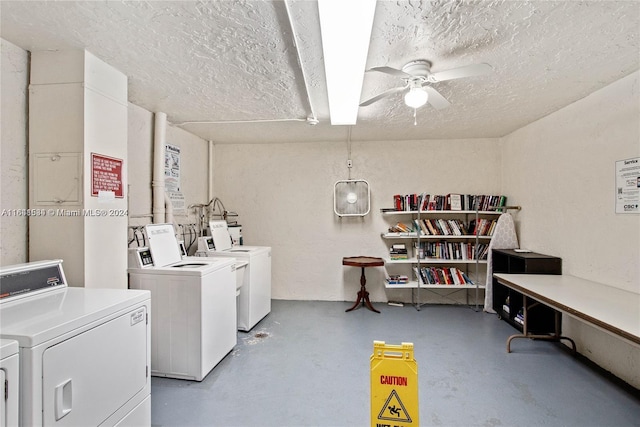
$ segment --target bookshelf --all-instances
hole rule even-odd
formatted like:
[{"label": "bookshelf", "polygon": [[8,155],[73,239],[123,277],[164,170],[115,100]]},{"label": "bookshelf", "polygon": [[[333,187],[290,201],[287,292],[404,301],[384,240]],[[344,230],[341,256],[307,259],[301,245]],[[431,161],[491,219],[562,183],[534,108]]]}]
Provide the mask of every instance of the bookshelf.
[{"label": "bookshelf", "polygon": [[[394,196],[394,208],[381,210],[382,215],[390,223],[389,230],[381,235],[388,247],[390,256],[385,259],[392,280],[385,283],[387,289],[412,289],[412,302],[419,310],[421,306],[420,290],[433,291],[443,296],[439,290],[446,290],[454,292],[465,291],[468,305],[469,297],[468,290],[475,290],[475,305],[478,309],[478,290],[484,288],[484,284],[480,282],[480,271],[485,264],[492,233],[501,211],[497,210],[489,210],[494,206],[506,204],[506,197],[482,195],[478,196],[460,195],[452,206],[451,195],[442,196],[438,195],[432,196],[424,194],[418,195]],[[405,256],[395,254],[394,250],[404,246],[407,250]],[[406,280],[396,280],[404,276]],[[463,209],[467,207],[475,209]]]},{"label": "bookshelf", "polygon": [[[562,258],[531,252],[517,252],[512,249],[494,249],[492,253],[492,265],[493,273],[562,275]],[[493,282],[493,307],[499,318],[510,324],[519,331],[523,331],[523,320],[521,316],[524,311],[522,294],[501,284],[494,277]],[[530,332],[551,334],[556,330],[554,309],[542,304],[533,304],[528,311],[528,327]],[[558,325],[559,332],[562,325]]]}]

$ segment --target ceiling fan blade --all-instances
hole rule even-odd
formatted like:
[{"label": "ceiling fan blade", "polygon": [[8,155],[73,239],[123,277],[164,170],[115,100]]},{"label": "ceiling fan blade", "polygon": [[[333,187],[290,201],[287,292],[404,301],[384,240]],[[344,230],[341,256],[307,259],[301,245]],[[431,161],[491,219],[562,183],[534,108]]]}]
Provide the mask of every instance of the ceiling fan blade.
[{"label": "ceiling fan blade", "polygon": [[423,86],[423,88],[428,94],[428,103],[438,110],[446,108],[450,105],[449,101],[435,89],[430,86]]},{"label": "ceiling fan blade", "polygon": [[384,73],[403,78],[411,78],[412,76],[400,70],[390,67],[384,66],[380,66],[382,67],[374,67],[365,71],[376,71]]},{"label": "ceiling fan blade", "polygon": [[408,86],[407,84],[407,86],[399,87],[394,88],[386,91],[376,96],[365,101],[360,104],[361,107],[367,106],[383,98],[387,97],[396,93],[404,91]]},{"label": "ceiling fan blade", "polygon": [[475,64],[452,69],[430,74],[430,81],[437,82],[461,78],[484,75],[492,72],[493,70],[489,64],[483,63],[479,64]]}]

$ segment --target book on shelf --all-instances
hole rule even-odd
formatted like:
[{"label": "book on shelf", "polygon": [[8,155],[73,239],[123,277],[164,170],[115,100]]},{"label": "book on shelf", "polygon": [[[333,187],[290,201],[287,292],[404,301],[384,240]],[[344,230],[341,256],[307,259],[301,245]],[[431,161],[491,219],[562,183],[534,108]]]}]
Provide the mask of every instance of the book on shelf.
[{"label": "book on shelf", "polygon": [[411,233],[415,231],[412,226],[409,225],[401,222],[398,223],[390,227],[389,228],[389,232],[396,232]]},{"label": "book on shelf", "polygon": [[474,282],[469,278],[465,272],[461,271],[460,272],[464,279],[467,284],[474,284]]},{"label": "book on shelf", "polygon": [[408,252],[405,244],[401,243],[399,244],[395,244],[390,247],[390,259],[393,260],[404,260],[408,259]]},{"label": "book on shelf", "polygon": [[422,193],[420,196],[420,210],[422,211],[427,210],[427,208],[429,201],[429,194],[425,193]]},{"label": "book on shelf", "polygon": [[511,297],[507,296],[503,305],[503,311],[508,314],[510,314],[510,298]]},{"label": "book on shelf", "polygon": [[385,279],[386,283],[392,285],[406,284],[410,281],[409,280],[408,276],[404,275],[391,275]]},{"label": "book on shelf", "polygon": [[450,194],[449,196],[450,206],[450,210],[453,210],[458,211],[463,210],[463,199],[461,194]]},{"label": "book on shelf", "polygon": [[439,233],[436,227],[431,219],[424,219],[423,221],[427,227],[429,231],[429,234],[434,235],[438,235]]},{"label": "book on shelf", "polygon": [[394,207],[396,211],[400,211],[404,210],[403,201],[403,197],[400,195],[394,195]]},{"label": "book on shelf", "polygon": [[[418,194],[416,193],[403,195],[397,194],[393,196],[393,210],[398,211],[427,211],[440,210],[463,211],[474,211],[472,210],[502,212],[501,206],[506,206],[507,197],[503,195],[476,195],[470,194],[452,193],[445,195],[432,195],[425,192]],[[389,211],[388,209],[383,209],[383,213]]]},{"label": "book on shelf", "polygon": [[487,236],[493,236],[495,229],[495,228],[497,224],[497,220],[493,220],[491,223],[490,227],[487,233]]},{"label": "book on shelf", "polygon": [[418,195],[416,194],[413,194],[409,195],[409,200],[408,202],[409,210],[413,211],[417,211],[419,206]]},{"label": "book on shelf", "polygon": [[449,285],[453,286],[460,285],[469,285],[474,283],[466,276],[464,272],[454,267],[414,267],[414,274],[421,285]]},{"label": "book on shelf", "polygon": [[466,261],[473,260],[479,254],[480,260],[486,260],[487,258],[489,245],[485,243],[479,244],[476,247],[475,243],[471,242],[437,241],[429,240],[421,241],[416,244],[416,253],[421,254],[420,259],[427,259],[460,260]]}]

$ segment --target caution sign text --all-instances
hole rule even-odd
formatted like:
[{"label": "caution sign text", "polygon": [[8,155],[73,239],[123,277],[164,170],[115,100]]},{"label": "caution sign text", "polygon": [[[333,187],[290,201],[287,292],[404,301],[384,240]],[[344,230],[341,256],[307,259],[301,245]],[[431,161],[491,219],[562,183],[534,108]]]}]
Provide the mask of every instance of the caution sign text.
[{"label": "caution sign text", "polygon": [[403,343],[399,345],[387,345],[382,341],[374,341],[374,353],[371,358],[371,427],[394,427],[419,426],[418,400],[417,363],[413,356],[413,343]]}]

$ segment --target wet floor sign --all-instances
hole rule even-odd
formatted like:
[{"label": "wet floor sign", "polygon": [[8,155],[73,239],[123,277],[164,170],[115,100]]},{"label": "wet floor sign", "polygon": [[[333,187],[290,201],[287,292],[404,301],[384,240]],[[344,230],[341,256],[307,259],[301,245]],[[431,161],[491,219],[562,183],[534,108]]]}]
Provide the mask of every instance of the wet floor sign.
[{"label": "wet floor sign", "polygon": [[418,401],[418,388],[417,363],[414,358],[413,343],[403,343],[399,345],[387,345],[382,341],[374,341],[374,352],[370,358],[371,368],[371,427],[392,427],[419,426]]}]

